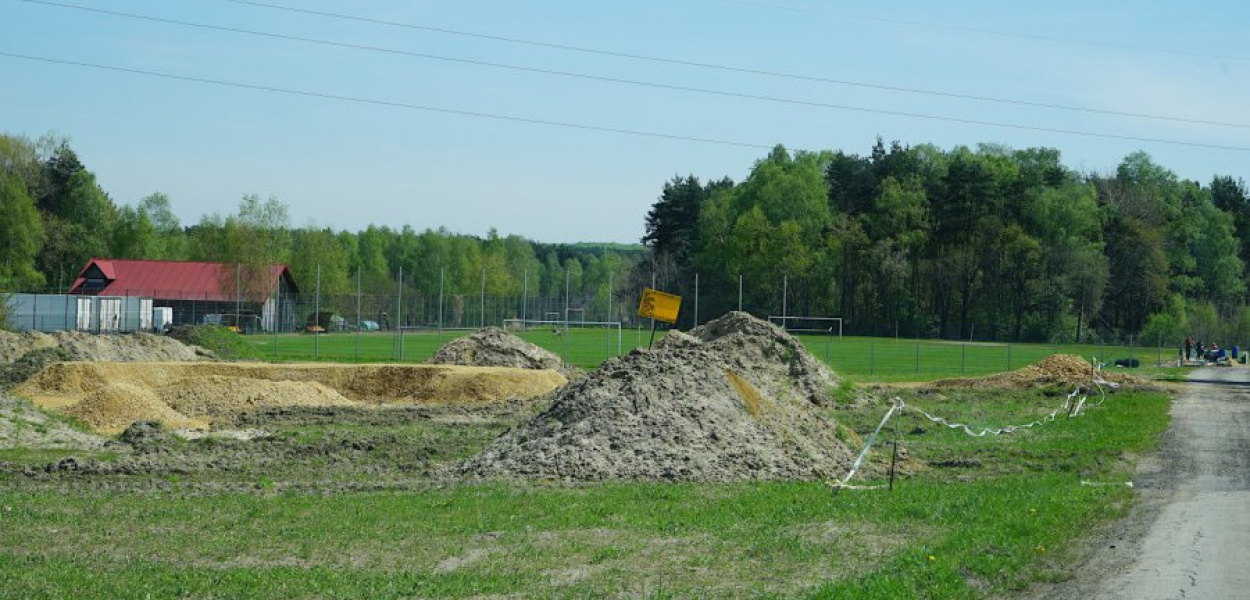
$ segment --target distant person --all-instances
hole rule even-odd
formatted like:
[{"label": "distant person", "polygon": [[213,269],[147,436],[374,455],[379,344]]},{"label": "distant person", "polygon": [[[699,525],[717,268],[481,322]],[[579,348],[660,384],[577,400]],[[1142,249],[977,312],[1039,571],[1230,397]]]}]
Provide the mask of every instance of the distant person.
[{"label": "distant person", "polygon": [[1190,336],[1186,336],[1183,343],[1183,355],[1185,360],[1188,360],[1192,359],[1192,353],[1194,344],[1194,340]]}]

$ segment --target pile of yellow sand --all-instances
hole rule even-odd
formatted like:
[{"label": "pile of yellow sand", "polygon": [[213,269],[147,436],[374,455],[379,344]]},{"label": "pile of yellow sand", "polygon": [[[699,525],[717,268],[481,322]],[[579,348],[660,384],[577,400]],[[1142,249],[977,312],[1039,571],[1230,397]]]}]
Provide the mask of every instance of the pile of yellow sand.
[{"label": "pile of yellow sand", "polygon": [[101,433],[112,434],[120,433],[136,421],[158,421],[168,428],[207,428],[206,422],[189,418],[168,406],[151,391],[135,385],[123,383],[114,383],[103,386],[89,394],[80,401],[64,410],[64,414],[76,418]]},{"label": "pile of yellow sand", "polygon": [[435,365],[357,365],[173,362],[159,363],[69,362],[52,364],[14,390],[44,408],[62,410],[79,418],[102,432],[121,431],[134,420],[156,420],[174,428],[224,422],[241,413],[266,408],[284,406],[341,406],[355,404],[422,404],[435,405],[496,403],[514,399],[527,399],[546,394],[567,383],[564,377],[555,371],[506,368]]}]

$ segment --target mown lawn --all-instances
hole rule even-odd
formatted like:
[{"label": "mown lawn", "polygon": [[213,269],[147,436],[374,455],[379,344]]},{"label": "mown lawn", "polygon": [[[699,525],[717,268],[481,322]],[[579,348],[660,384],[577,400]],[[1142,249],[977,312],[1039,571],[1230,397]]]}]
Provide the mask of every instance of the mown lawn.
[{"label": "mown lawn", "polygon": [[[1174,359],[1174,350],[1123,346],[1015,344],[849,337],[843,338],[803,334],[802,339],[814,356],[825,361],[841,374],[859,381],[925,381],[949,377],[985,375],[1021,367],[1056,353],[1079,355],[1089,360],[1112,363],[1119,358],[1134,358],[1145,368]],[[401,355],[399,339],[394,333],[353,334],[250,336],[246,338],[267,358],[281,360],[322,360],[357,362],[398,361]],[[555,335],[552,330],[535,330],[518,333],[522,338],[562,356],[568,363],[584,368],[593,368],[618,353],[618,340],[615,330],[574,328],[566,335]],[[428,360],[442,344],[473,332],[462,330],[407,332],[403,338],[403,361],[422,362]],[[620,352],[648,345],[649,330],[623,330],[619,342]]]}]

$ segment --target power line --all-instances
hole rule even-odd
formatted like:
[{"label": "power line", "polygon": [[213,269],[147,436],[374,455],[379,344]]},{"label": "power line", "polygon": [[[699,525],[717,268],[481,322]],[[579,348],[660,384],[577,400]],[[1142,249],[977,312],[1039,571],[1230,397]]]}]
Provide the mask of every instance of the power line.
[{"label": "power line", "polygon": [[1169,54],[1221,60],[1248,61],[1250,57],[1215,54],[1183,50],[1155,48],[1151,47],[1111,43],[1016,32],[1011,32],[955,25],[938,24],[875,16],[852,14],[818,8],[792,6],[758,0],[707,0],[728,4],[749,5],[790,11],[824,15],[848,19],[877,22],[921,28],[925,28],[1003,37],[1036,40],[1057,43],[1161,54]]},{"label": "power line", "polygon": [[[289,12],[422,31],[574,52],[649,62],[800,81],[948,98],[1097,114],[1228,127],[1250,128],[1249,124],[1205,120],[1174,116],[1111,110],[962,93],[831,78],[785,72],[630,53],[479,33],[337,13],[312,10],[248,0],[219,0],[219,1]],[[41,0],[17,0],[42,4],[57,4]]]},{"label": "power line", "polygon": [[558,121],[517,116],[422,105],[402,102],[371,99],[336,94],[197,77],[77,61],[36,56],[0,51],[0,56],[38,62],[73,66],[174,80],[283,94],[413,110],[556,127],[665,139],[758,149],[768,149],[773,146],[767,145],[700,137]]},{"label": "power line", "polygon": [[[618,128],[464,110],[350,96],[328,93],[189,76],[153,71],[0,51],[0,56],[25,60],[141,75],[160,78],[284,94],[458,115],[568,128],[741,147],[769,149],[771,145]],[[1128,141],[1243,152],[1250,152],[1250,147],[1232,146],[1175,140],[1024,125],[857,107],[847,109],[877,114],[1032,131]]]}]

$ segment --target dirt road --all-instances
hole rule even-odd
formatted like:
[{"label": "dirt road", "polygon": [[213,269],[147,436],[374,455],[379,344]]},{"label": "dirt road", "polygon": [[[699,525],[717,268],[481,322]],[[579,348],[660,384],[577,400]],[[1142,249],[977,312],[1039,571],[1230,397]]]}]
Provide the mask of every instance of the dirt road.
[{"label": "dirt road", "polygon": [[1194,372],[1172,410],[1173,424],[1165,436],[1159,454],[1143,463],[1133,483],[1141,491],[1143,504],[1101,542],[1099,548],[1073,579],[1041,593],[1042,598],[1094,598],[1118,600],[1185,599],[1250,599],[1250,368],[1203,368]]}]

